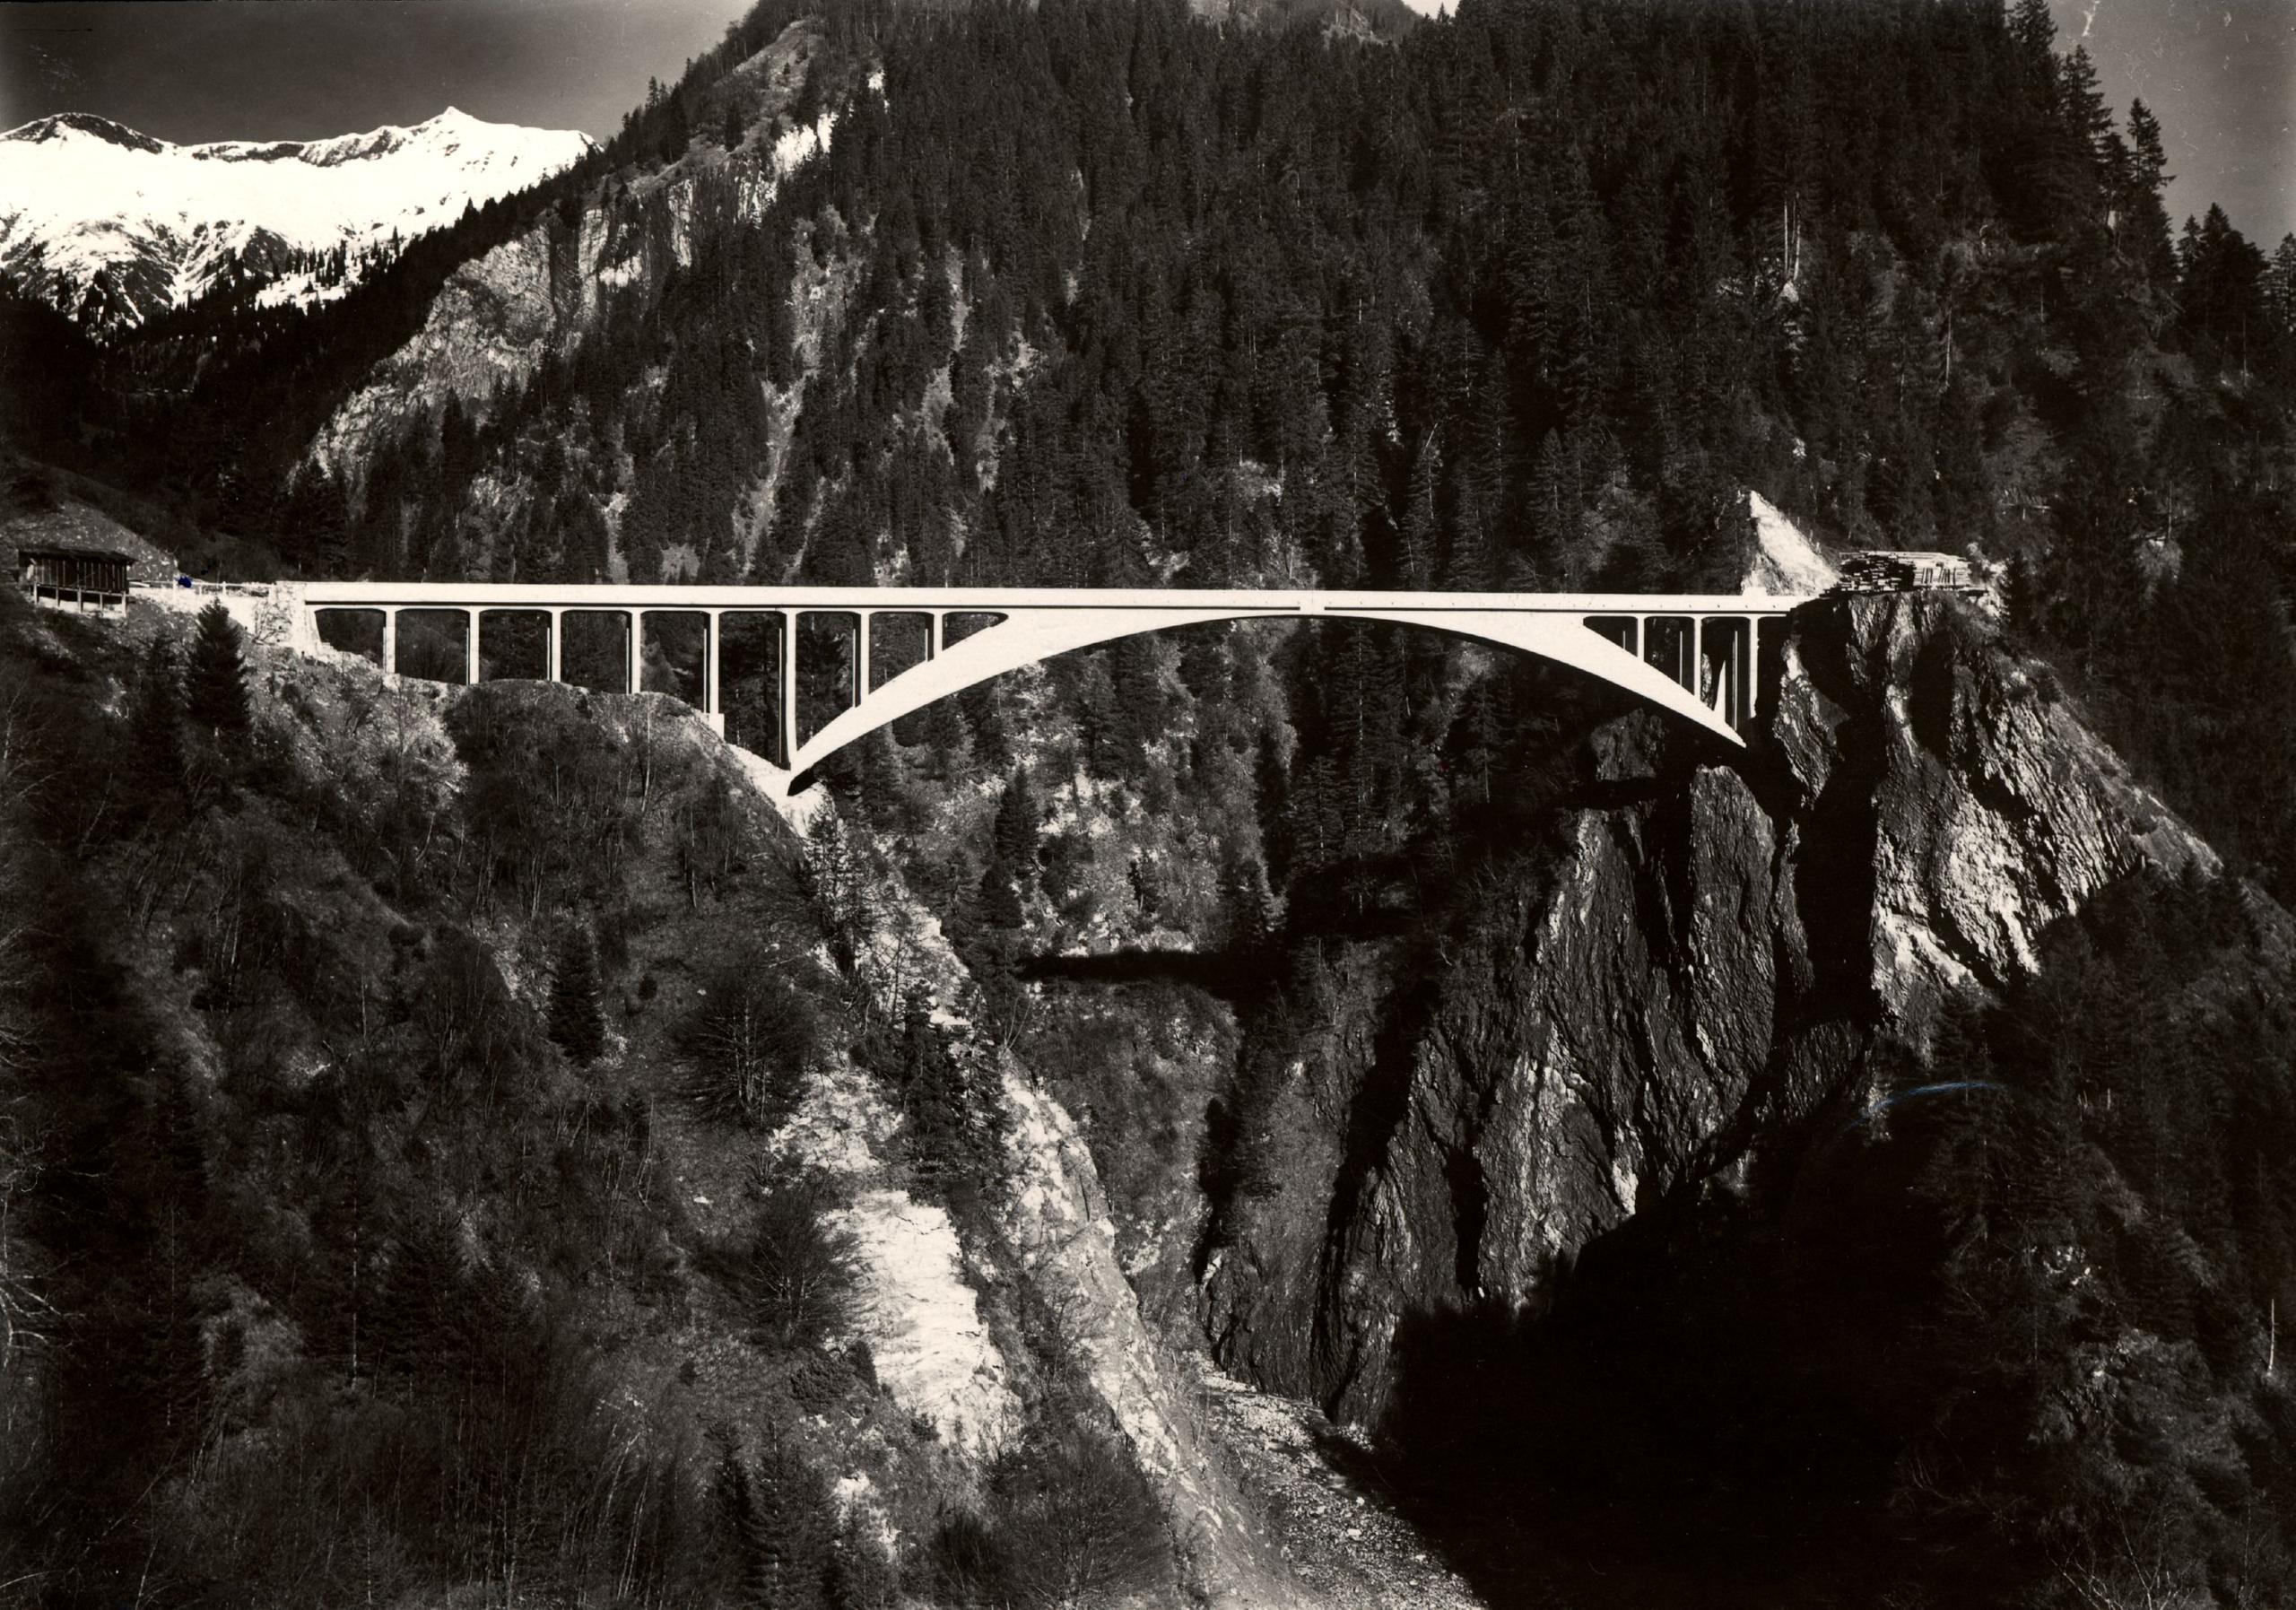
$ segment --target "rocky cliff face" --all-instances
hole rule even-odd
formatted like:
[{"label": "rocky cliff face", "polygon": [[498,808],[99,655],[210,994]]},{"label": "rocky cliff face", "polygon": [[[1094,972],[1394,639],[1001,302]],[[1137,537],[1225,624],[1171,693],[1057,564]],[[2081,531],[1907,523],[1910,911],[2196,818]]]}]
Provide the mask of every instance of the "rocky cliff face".
[{"label": "rocky cliff face", "polygon": [[1356,1421],[1377,1421],[1394,1385],[1389,1349],[1408,1316],[1535,1306],[1555,1269],[1634,1214],[1673,1195],[1737,1189],[1773,1132],[1847,1092],[1858,1049],[1881,1035],[1919,1047],[1950,996],[1996,992],[2032,965],[2038,934],[2140,864],[2213,874],[2216,858],[2085,729],[2047,674],[2011,655],[1982,617],[1939,596],[1831,599],[1802,613],[1784,648],[1770,717],[1744,755],[1688,757],[1630,725],[1607,735],[1592,802],[1570,816],[1559,855],[1526,854],[1492,874],[1431,960],[1362,954],[1335,964],[1322,982],[1326,1026],[1305,1041],[1277,1101],[1287,1160],[1274,1194],[1245,1205],[1204,1287],[1211,1330],[1224,1362],[1279,1389],[1315,1394]]},{"label": "rocky cliff face", "polygon": [[594,195],[570,217],[550,213],[523,233],[457,267],[433,297],[419,333],[374,369],[327,421],[309,449],[313,463],[355,474],[382,431],[437,411],[450,396],[474,408],[485,405],[495,387],[528,382],[546,354],[565,351],[596,329],[604,300],[625,286],[657,284],[675,267],[691,264],[698,210],[724,207],[744,221],[761,217],[782,178],[830,146],[836,120],[829,112],[801,127],[778,113],[794,102],[820,37],[813,26],[800,22],[760,56],[749,75],[763,86],[765,121],[735,150],[700,144],[676,164]]}]

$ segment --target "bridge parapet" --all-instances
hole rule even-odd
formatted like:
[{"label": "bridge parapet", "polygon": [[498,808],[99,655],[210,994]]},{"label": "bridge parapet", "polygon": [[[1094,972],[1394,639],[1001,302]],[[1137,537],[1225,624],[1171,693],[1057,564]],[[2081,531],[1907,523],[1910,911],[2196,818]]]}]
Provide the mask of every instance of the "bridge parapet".
[{"label": "bridge parapet", "polygon": [[1152,630],[1249,619],[1352,619],[1414,625],[1498,644],[1573,667],[1618,686],[1735,744],[1759,711],[1767,625],[1807,599],[1763,596],[1378,593],[1310,590],[715,587],[457,583],[309,582],[300,587],[294,639],[362,655],[389,674],[467,683],[513,677],[564,682],[607,692],[658,692],[683,699],[731,739],[775,766],[785,792],[835,750],[931,702],[1027,664]]}]

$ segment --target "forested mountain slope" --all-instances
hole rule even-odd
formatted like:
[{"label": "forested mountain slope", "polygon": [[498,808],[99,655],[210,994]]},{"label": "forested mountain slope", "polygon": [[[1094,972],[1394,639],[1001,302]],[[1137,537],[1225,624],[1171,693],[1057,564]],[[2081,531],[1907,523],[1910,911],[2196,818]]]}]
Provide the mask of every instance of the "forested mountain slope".
[{"label": "forested mountain slope", "polygon": [[1099,1187],[1072,1126],[984,1023],[977,989],[876,857],[826,821],[810,843],[789,831],[716,736],[665,702],[504,685],[457,697],[243,643],[219,609],[190,625],[140,603],[129,628],[37,617],[0,605],[0,697],[7,784],[0,863],[11,918],[0,955],[0,1580],[7,1604],[430,1604],[467,1592],[513,1603],[891,1606],[903,1591],[940,1603],[1200,1598],[1239,1606],[1296,1602],[1140,1318],[1100,1226]]},{"label": "forested mountain slope", "polygon": [[[2175,234],[2161,211],[2162,133],[2140,107],[2116,119],[2081,56],[2055,56],[2045,5],[1647,7],[1587,3],[1477,6],[1390,45],[1278,27],[1214,29],[1154,1],[1023,8],[760,7],[579,170],[426,242],[382,282],[326,309],[187,319],[80,366],[55,331],[13,341],[82,405],[20,422],[32,449],[154,487],[277,564],[328,573],[1215,582],[1274,575],[1444,586],[1733,580],[1744,557],[1738,494],[1748,486],[1839,542],[1983,547],[2021,561],[2018,614],[2109,704],[2161,654],[2213,656],[2178,621],[2188,550],[2248,611],[2278,609],[2286,569],[2267,488],[2282,484],[2295,248],[2267,260],[2216,213]],[[2240,795],[2209,827],[2276,864],[2284,794],[2226,758],[2276,747],[2182,743],[2229,721],[2194,674],[2174,679],[2169,719],[2110,723],[2152,768],[2200,772],[2186,799]]]},{"label": "forested mountain slope", "polygon": [[[2291,1433],[2275,1350],[2290,1278],[2288,918],[2296,860],[2286,491],[2295,248],[2267,260],[2216,213],[2179,233],[2161,213],[2162,131],[2101,106],[2085,61],[2056,54],[2044,5],[1483,4],[1385,43],[1318,26],[1216,29],[1155,0],[1026,7],[761,6],[578,171],[480,215],[328,309],[164,321],[104,354],[21,308],[7,326],[74,405],[9,421],[24,451],[136,486],[263,568],[381,576],[1730,588],[1746,570],[1751,488],[1835,544],[1975,545],[2012,564],[2005,624],[1936,603],[1826,606],[1798,620],[1769,723],[1744,755],[1665,733],[1575,679],[1439,639],[1370,628],[1194,630],[1064,658],[922,711],[834,761],[815,806],[846,871],[811,890],[796,983],[759,1021],[834,1023],[821,1066],[900,1095],[894,1183],[949,1214],[1014,1378],[1038,1464],[888,1466],[905,1581],[930,1603],[1033,1594],[1009,1573],[1075,1460],[1173,1517],[1227,1499],[1173,1488],[1178,1398],[1112,1385],[1161,1344],[1356,1423],[1325,1451],[1405,1508],[1491,1604],[2274,1602],[2289,1593]],[[670,957],[776,926],[789,884],[753,845],[712,892],[700,795],[648,806],[623,713],[603,718],[645,857],[570,840],[568,761],[524,755],[503,688],[457,701],[445,729],[467,778],[376,850],[353,833],[342,898],[467,930],[534,1027],[558,931],[593,923],[633,1029],[609,1076],[683,1121],[775,1135],[787,1092],[695,1111],[668,1060]],[[507,1208],[523,1190],[424,1141],[417,1179],[381,1227],[383,1269],[446,1221],[465,1271],[533,1271],[523,1301],[621,1312],[667,1241],[666,1310],[601,1343],[618,1382],[709,1292],[718,1188],[628,1203],[631,1257],[551,1264]],[[1107,1261],[1053,1301],[1000,1240],[967,1057],[1013,1057],[1069,1115],[1101,1189]],[[409,1581],[499,1581],[507,1560],[433,1524],[429,1475],[372,1499]],[[1281,1556],[1136,1554],[1097,1591],[1286,1591]],[[168,837],[109,815],[48,833],[57,879],[128,879]],[[964,995],[875,1007],[855,913],[922,936],[900,966]],[[307,1326],[341,1323],[297,1265],[227,1254],[234,1276]],[[283,784],[189,769],[187,844]],[[558,1054],[530,1044],[507,1089],[581,1145]],[[390,1079],[490,1063],[423,1040],[416,1014],[375,1057]],[[711,1498],[692,1549],[736,1571],[749,1500]],[[1285,1510],[1249,1516],[1308,1561],[1347,1560],[1347,1539]],[[687,1494],[739,1488],[691,1403]],[[178,1320],[176,1360],[232,1309],[214,1285]],[[773,1590],[623,1573],[625,1597]],[[516,711],[585,755],[591,729],[545,699]],[[113,664],[85,673],[85,703],[138,709]],[[370,1131],[320,1113],[281,1157]],[[1104,1346],[1118,1269],[1144,1332]],[[199,1492],[193,1453],[164,1443],[165,1491]],[[759,1341],[761,1380],[817,1367]],[[367,1255],[314,1230],[304,1263]],[[358,1000],[326,1006],[338,1059]],[[786,1039],[745,1068],[798,1066]]]},{"label": "forested mountain slope", "polygon": [[[670,703],[513,683],[439,692],[265,648],[246,681],[229,626],[0,620],[8,744],[5,1232],[0,1554],[28,1602],[398,1603],[473,1590],[516,1602],[796,1604],[1459,1603],[1422,1568],[1361,1558],[1365,1513],[1319,1514],[1241,1480],[1274,1445],[1203,1406],[1188,1354],[1331,1412],[1326,1482],[1382,1495],[1486,1604],[2088,1604],[2149,1590],[2270,1604],[2289,1586],[2296,1433],[2277,1364],[2279,1298],[2296,1292],[2296,1199],[2275,1160],[2296,1142],[2295,921],[2237,876],[2084,728],[2048,675],[1956,602],[1822,604],[1797,618],[1771,716],[1742,755],[1633,715],[1605,723],[1500,823],[1468,809],[1407,903],[1393,866],[1274,896],[1221,779],[1251,778],[1224,737],[1267,691],[1173,692],[1170,742],[1129,750],[1050,674],[1024,677],[965,741],[1005,745],[1001,788],[966,764],[868,782],[819,804],[803,841],[770,814],[732,753]],[[1258,659],[1243,630],[1197,645],[1199,681]],[[1144,768],[1129,783],[1092,759],[1110,742]]]}]

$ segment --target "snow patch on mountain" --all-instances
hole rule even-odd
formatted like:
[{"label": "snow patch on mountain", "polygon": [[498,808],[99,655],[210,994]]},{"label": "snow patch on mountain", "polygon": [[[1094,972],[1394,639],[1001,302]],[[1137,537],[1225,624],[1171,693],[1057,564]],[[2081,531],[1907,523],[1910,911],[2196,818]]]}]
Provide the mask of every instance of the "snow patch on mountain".
[{"label": "snow patch on mountain", "polygon": [[[235,277],[259,283],[265,303],[319,300],[345,290],[362,262],[386,261],[396,244],[457,220],[465,209],[530,187],[579,160],[593,144],[587,135],[490,123],[452,108],[424,122],[309,142],[225,142],[178,146],[85,113],[46,117],[0,135],[0,275],[104,329],[130,326],[193,300]],[[343,272],[321,273],[302,259],[343,251]]]}]

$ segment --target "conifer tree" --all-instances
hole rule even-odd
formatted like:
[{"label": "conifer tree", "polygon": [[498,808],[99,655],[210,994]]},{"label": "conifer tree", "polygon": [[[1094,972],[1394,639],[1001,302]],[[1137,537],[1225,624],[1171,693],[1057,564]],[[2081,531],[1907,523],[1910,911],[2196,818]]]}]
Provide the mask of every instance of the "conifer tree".
[{"label": "conifer tree", "polygon": [[1264,868],[1256,857],[1239,857],[1230,865],[1224,881],[1229,917],[1229,951],[1250,976],[1259,974],[1279,935],[1273,894]]},{"label": "conifer tree", "polygon": [[209,605],[199,614],[190,654],[186,689],[187,713],[192,722],[218,737],[247,732],[251,721],[239,629],[220,600]]},{"label": "conifer tree", "polygon": [[906,1125],[906,1141],[911,1165],[924,1180],[944,1190],[977,1178],[976,1165],[983,1161],[968,1079],[932,1021],[930,1000],[920,991],[910,996],[904,1011],[899,1073],[900,1105]]},{"label": "conifer tree", "polygon": [[1170,703],[1155,645],[1149,634],[1136,634],[1116,642],[1107,657],[1115,705],[1112,735],[1121,741],[1122,748],[1109,758],[1119,763],[1169,735],[1170,728]]},{"label": "conifer tree", "polygon": [[878,728],[856,745],[852,752],[857,800],[865,820],[876,831],[886,831],[897,827],[901,814],[903,766],[890,729]]},{"label": "conifer tree", "polygon": [[935,777],[945,777],[964,765],[970,754],[970,733],[959,701],[944,697],[928,706],[923,715],[923,738]]},{"label": "conifer tree", "polygon": [[2266,307],[2283,335],[2296,334],[2296,234],[2285,234],[2274,251],[2266,274],[2265,286]]},{"label": "conifer tree", "polygon": [[982,917],[991,927],[1014,930],[1022,925],[1026,891],[1034,879],[1037,811],[1026,768],[1014,769],[996,817],[989,863],[982,881]]},{"label": "conifer tree", "polygon": [[1400,526],[1401,544],[1398,564],[1402,586],[1415,590],[1427,588],[1433,580],[1439,543],[1437,494],[1441,469],[1441,452],[1437,440],[1431,433],[1413,463]]},{"label": "conifer tree", "polygon": [[2120,231],[2125,251],[2141,264],[2148,285],[2157,292],[2172,291],[2176,269],[2170,224],[2161,198],[2166,186],[2174,176],[2168,174],[2162,132],[2157,118],[2141,99],[2132,101],[2127,120],[2131,157],[2127,204],[2131,216]]},{"label": "conifer tree", "polygon": [[587,924],[577,923],[569,930],[553,969],[548,1015],[548,1035],[575,1066],[584,1066],[597,1059],[605,1047],[594,939]]},{"label": "conifer tree", "polygon": [[1490,539],[1485,515],[1491,501],[1468,460],[1463,458],[1452,468],[1452,522],[1442,579],[1446,589],[1475,592],[1486,590],[1490,585]]},{"label": "conifer tree", "polygon": [[684,152],[691,139],[691,127],[683,100],[674,94],[665,97],[666,104],[660,118],[655,155],[657,162],[666,165],[678,160]]},{"label": "conifer tree", "polygon": [[730,1431],[721,1428],[712,1434],[719,1450],[712,1486],[721,1526],[739,1572],[739,1602],[756,1610],[816,1610],[823,1605],[831,1526],[830,1500],[819,1473],[776,1428],[770,1448],[754,1467],[742,1455]]},{"label": "conifer tree", "polygon": [[826,1577],[827,1610],[893,1610],[901,1601],[899,1569],[861,1526],[857,1512],[846,1518],[834,1536]]}]

